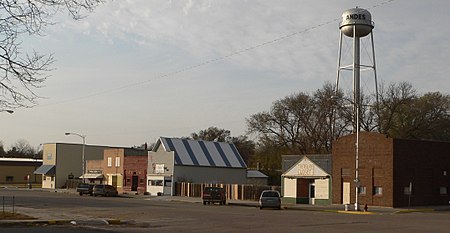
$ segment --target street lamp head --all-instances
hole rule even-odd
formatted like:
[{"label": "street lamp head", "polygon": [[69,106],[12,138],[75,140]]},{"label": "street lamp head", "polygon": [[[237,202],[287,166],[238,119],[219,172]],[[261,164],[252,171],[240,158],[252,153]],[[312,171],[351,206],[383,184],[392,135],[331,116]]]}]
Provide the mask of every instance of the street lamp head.
[{"label": "street lamp head", "polygon": [[72,133],[66,132],[65,135],[70,135]]},{"label": "street lamp head", "polygon": [[0,109],[0,112],[6,112],[10,114],[14,113],[14,111],[9,109],[3,110]]}]

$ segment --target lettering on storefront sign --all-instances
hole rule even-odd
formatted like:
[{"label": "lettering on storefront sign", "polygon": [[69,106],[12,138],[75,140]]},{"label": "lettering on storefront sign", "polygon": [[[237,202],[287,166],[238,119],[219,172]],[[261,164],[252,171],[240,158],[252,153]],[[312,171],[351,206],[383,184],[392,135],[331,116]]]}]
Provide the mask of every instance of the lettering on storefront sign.
[{"label": "lettering on storefront sign", "polygon": [[87,173],[90,174],[102,174],[102,170],[88,170]]},{"label": "lettering on storefront sign", "polygon": [[298,175],[303,176],[312,176],[314,173],[314,165],[312,164],[299,164],[298,167]]},{"label": "lettering on storefront sign", "polygon": [[155,169],[155,173],[164,173],[165,169],[164,168],[164,164],[156,164]]}]

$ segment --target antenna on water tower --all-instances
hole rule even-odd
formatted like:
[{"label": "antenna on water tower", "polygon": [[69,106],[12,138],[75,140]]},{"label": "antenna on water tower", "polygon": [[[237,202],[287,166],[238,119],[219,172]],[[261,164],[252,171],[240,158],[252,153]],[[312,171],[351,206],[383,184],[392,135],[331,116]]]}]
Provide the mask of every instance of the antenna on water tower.
[{"label": "antenna on water tower", "polygon": [[[360,126],[361,104],[360,77],[361,67],[364,70],[373,70],[375,79],[375,88],[377,103],[378,101],[378,97],[377,80],[375,64],[375,55],[372,30],[375,27],[372,21],[370,12],[364,9],[356,7],[345,11],[342,15],[342,21],[339,26],[340,32],[337,75],[336,84],[336,94],[339,90],[339,82],[341,71],[347,71],[349,70],[353,72],[353,102],[354,116],[353,132],[356,133],[356,151],[355,156],[356,160],[355,173],[355,178],[354,182],[355,186],[355,210],[358,211],[360,210],[358,202],[358,193],[360,185],[359,174],[359,138]],[[364,65],[360,63],[360,38],[370,35],[371,40],[372,56],[372,64],[368,65]],[[347,37],[353,38],[353,57],[352,64],[346,65],[341,64],[343,34]]]}]

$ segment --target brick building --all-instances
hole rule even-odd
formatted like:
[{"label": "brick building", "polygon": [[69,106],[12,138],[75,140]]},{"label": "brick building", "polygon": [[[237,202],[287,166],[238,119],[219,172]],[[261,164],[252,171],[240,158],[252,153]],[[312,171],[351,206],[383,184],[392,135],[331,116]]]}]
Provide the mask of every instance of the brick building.
[{"label": "brick building", "polygon": [[[450,182],[450,142],[443,142],[397,139],[387,137],[381,134],[364,132],[360,132],[359,139],[359,176],[360,184],[358,202],[362,205],[366,204],[377,206],[398,207],[428,205],[439,205],[448,204],[450,200],[449,192]],[[332,202],[336,204],[347,204],[354,203],[356,190],[355,183],[355,151],[356,135],[352,134],[338,139],[333,142],[332,189]]]},{"label": "brick building", "polygon": [[128,192],[144,193],[146,190],[146,181],[148,162],[147,150],[132,148],[108,148],[104,150],[103,158],[100,160],[91,160],[87,161],[87,173],[83,176],[90,181],[88,183],[103,183],[112,185],[117,188],[119,193]]}]

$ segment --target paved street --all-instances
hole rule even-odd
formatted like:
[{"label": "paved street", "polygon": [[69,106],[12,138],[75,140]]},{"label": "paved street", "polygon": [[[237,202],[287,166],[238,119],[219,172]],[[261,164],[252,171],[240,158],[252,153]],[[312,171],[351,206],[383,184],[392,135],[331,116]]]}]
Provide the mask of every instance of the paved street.
[{"label": "paved street", "polygon": [[[13,189],[14,190],[0,189],[0,196],[10,197],[15,195],[16,211],[25,214],[47,221],[37,225],[44,226],[49,223],[61,223],[66,229],[103,230],[114,232],[202,232],[214,230],[215,232],[348,232],[357,230],[364,232],[449,232],[448,227],[450,220],[450,211],[432,211],[424,208],[419,212],[405,212],[401,214],[396,210],[390,208],[370,214],[349,214],[330,209],[299,208],[289,207],[283,210],[260,210],[250,203],[242,203],[234,202],[227,206],[213,205],[201,205],[199,198],[159,197],[140,196],[108,198],[103,197],[79,196],[71,192],[52,192],[35,190]],[[28,232],[0,224],[1,229],[15,230],[10,232]],[[54,230],[52,225],[48,230]]]}]

